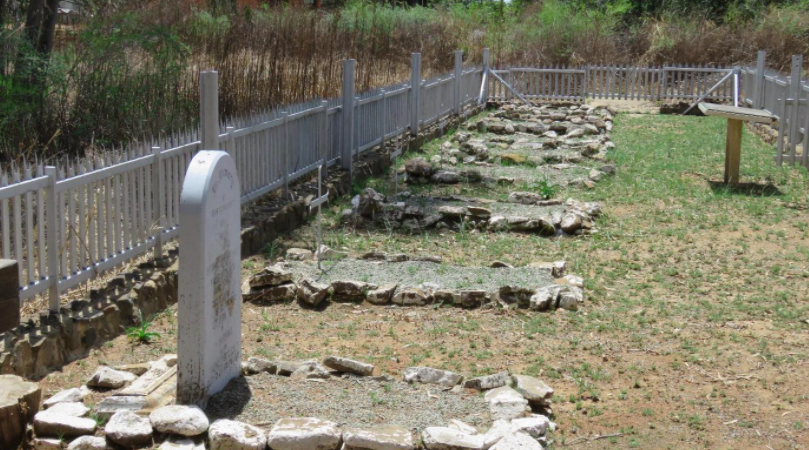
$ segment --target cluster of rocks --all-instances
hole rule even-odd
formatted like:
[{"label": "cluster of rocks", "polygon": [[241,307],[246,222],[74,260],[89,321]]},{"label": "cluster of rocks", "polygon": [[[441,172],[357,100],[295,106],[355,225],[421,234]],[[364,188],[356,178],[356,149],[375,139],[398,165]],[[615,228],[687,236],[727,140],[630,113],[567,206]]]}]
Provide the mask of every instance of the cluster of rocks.
[{"label": "cluster of rocks", "polygon": [[247,376],[262,373],[267,373],[273,375],[287,376],[295,380],[310,379],[328,379],[334,374],[348,374],[358,376],[371,376],[374,371],[374,365],[333,355],[327,357],[321,362],[312,360],[306,361],[273,361],[256,357],[250,357],[247,362],[242,364],[242,373]]},{"label": "cluster of rocks", "polygon": [[[297,301],[306,307],[320,307],[329,302],[346,302],[361,303],[365,301],[375,305],[420,306],[439,304],[465,308],[494,307],[530,309],[536,311],[547,311],[559,308],[576,312],[584,302],[583,279],[578,276],[564,273],[566,266],[564,261],[545,264],[555,278],[553,283],[546,286],[536,287],[505,285],[493,292],[482,289],[449,289],[428,281],[415,286],[406,286],[395,283],[379,285],[371,282],[352,280],[336,280],[326,283],[314,280],[304,275],[295,276],[287,264],[282,262],[265,268],[250,278],[243,287],[243,299],[248,302],[267,303],[279,303]],[[408,260],[406,255],[387,255],[375,252],[364,255],[365,259],[398,262]],[[496,267],[509,267],[500,262]],[[421,261],[436,262],[426,258]]]},{"label": "cluster of rocks", "polygon": [[[404,169],[408,182],[420,184],[430,183],[447,184],[484,182],[491,183],[512,184],[517,180],[512,176],[507,176],[490,171],[487,175],[474,168],[460,169],[452,167],[460,164],[484,167],[495,167],[502,164],[513,165],[542,166],[560,170],[587,160],[602,160],[606,151],[614,146],[609,137],[613,115],[607,108],[584,105],[567,107],[544,106],[530,107],[525,105],[505,104],[488,117],[466,124],[467,130],[480,133],[457,132],[451,140],[442,143],[439,153],[428,160],[417,157],[406,162]],[[570,182],[591,187],[605,175],[613,174],[615,170],[610,164],[599,168],[591,168],[586,177],[577,177]]]},{"label": "cluster of rocks", "polygon": [[[508,231],[536,233],[549,236],[564,234],[575,235],[595,233],[594,221],[602,212],[599,204],[595,202],[581,202],[573,199],[563,200],[547,200],[541,195],[529,192],[511,192],[507,202],[544,207],[560,206],[554,210],[527,211],[523,214],[499,214],[492,210],[492,203],[455,196],[435,197],[410,196],[406,191],[395,198],[389,198],[368,187],[353,200],[353,208],[342,211],[342,220],[355,226],[364,225],[378,225],[397,229],[414,234],[429,229],[469,230]],[[431,208],[431,204],[438,204],[438,208]]]},{"label": "cluster of rocks", "polygon": [[[507,185],[513,185],[518,181],[517,177],[504,175],[496,176],[484,175],[480,170],[474,169],[458,170],[441,167],[442,161],[441,156],[437,155],[432,157],[430,162],[423,158],[419,157],[406,161],[404,171],[410,183],[425,184],[429,183],[449,185],[462,183],[479,183]],[[559,184],[583,186],[590,188],[594,187],[596,182],[602,180],[605,176],[614,175],[616,171],[614,165],[605,164],[597,168],[590,168],[587,175],[574,178],[569,181],[564,180]],[[534,157],[515,153],[506,153],[499,156],[501,161],[511,161],[519,164],[531,161],[535,164],[545,164],[545,162],[537,162]],[[557,171],[561,171],[575,167],[572,159],[566,157],[565,162],[548,164],[547,167]],[[477,164],[486,167],[494,167],[489,163]],[[543,159],[556,158],[552,155],[544,155]]]},{"label": "cluster of rocks", "polygon": [[[342,427],[337,423],[312,417],[282,418],[268,431],[253,425],[229,419],[210,421],[204,412],[195,406],[167,405],[149,411],[121,410],[111,415],[106,423],[99,421],[97,412],[91,416],[91,408],[83,403],[87,393],[86,387],[69,389],[56,394],[43,403],[44,409],[34,416],[33,425],[35,436],[29,444],[35,450],[105,450],[155,447],[161,450],[294,450],[306,449],[337,450],[404,450],[422,448],[430,450],[449,449],[541,449],[547,438],[547,431],[556,427],[545,415],[551,411],[554,390],[537,378],[504,372],[468,379],[454,372],[430,367],[409,367],[404,371],[403,380],[407,383],[423,383],[460,393],[471,390],[483,392],[493,424],[485,433],[459,420],[452,420],[444,426],[427,427],[420,431],[421,447],[411,430],[391,424],[366,428]],[[373,365],[337,356],[329,356],[320,363],[316,361],[293,362],[268,360],[252,357],[242,365],[244,375],[265,373],[289,376],[293,379],[304,380],[315,378],[327,379],[332,375],[371,377],[374,371]],[[87,385],[123,387],[132,378],[106,367],[100,367]],[[160,364],[177,358],[170,355],[150,364]],[[391,382],[390,377],[378,377]]]}]

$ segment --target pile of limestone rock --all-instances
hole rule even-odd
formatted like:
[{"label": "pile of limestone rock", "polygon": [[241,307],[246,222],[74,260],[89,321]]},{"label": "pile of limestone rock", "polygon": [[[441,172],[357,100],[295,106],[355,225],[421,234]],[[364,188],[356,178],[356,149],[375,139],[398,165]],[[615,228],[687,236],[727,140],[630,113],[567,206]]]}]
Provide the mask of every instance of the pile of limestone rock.
[{"label": "pile of limestone rock", "polygon": [[[546,416],[551,410],[553,390],[538,378],[504,372],[465,380],[462,375],[450,371],[426,367],[409,367],[404,371],[403,381],[407,383],[422,383],[449,390],[457,394],[483,392],[493,424],[485,433],[459,420],[421,430],[408,430],[394,424],[363,428],[342,426],[332,421],[311,417],[280,418],[268,431],[257,426],[229,419],[221,419],[210,422],[204,411],[195,406],[167,405],[148,411],[122,409],[110,415],[104,424],[85,402],[87,387],[63,390],[44,402],[44,409],[35,415],[33,425],[35,436],[30,443],[34,450],[102,450],[152,448],[163,450],[287,450],[315,449],[322,450],[412,450],[419,448],[430,450],[510,450],[514,449],[541,450],[547,441],[547,432],[557,426]],[[351,377],[372,377],[374,365],[336,356],[329,356],[320,363],[316,361],[295,362],[273,361],[252,357],[242,365],[244,375],[249,376],[264,373],[304,380],[317,378],[324,381],[334,376]],[[114,383],[105,384],[109,390],[126,386],[137,378],[134,374],[110,368],[100,369],[88,384],[97,390],[99,378],[115,379]]]},{"label": "pile of limestone rock", "polygon": [[[546,199],[540,195],[530,192],[511,192],[508,197],[508,203],[540,207],[533,211],[523,207],[523,213],[509,214],[496,214],[489,205],[493,202],[454,196],[435,197],[413,196],[406,192],[394,197],[388,197],[370,188],[366,189],[352,200],[352,208],[343,210],[341,220],[353,226],[384,226],[410,233],[418,233],[430,229],[506,231],[534,233],[549,236],[591,234],[596,231],[594,221],[602,213],[600,204],[595,202],[582,202],[572,199],[564,201],[557,199]],[[430,208],[430,204],[442,204],[436,208]]]},{"label": "pile of limestone rock", "polygon": [[[544,264],[556,281],[548,285],[539,287],[503,285],[494,293],[481,289],[446,289],[434,283],[423,283],[417,286],[405,286],[393,283],[380,285],[370,282],[351,280],[335,280],[328,283],[317,281],[302,275],[295,276],[287,263],[282,262],[266,267],[247,281],[243,287],[243,298],[245,302],[268,303],[280,303],[296,301],[307,307],[321,307],[330,302],[342,302],[361,303],[366,301],[375,305],[422,306],[436,304],[466,308],[517,308],[538,311],[549,311],[560,309],[576,311],[584,304],[583,278],[565,273],[566,265],[564,261]],[[386,261],[386,255],[372,251],[363,257],[370,260]],[[428,262],[432,260],[421,259]]]},{"label": "pile of limestone rock", "polygon": [[[461,164],[487,166],[507,160],[512,163],[530,163],[534,165],[569,163],[576,164],[588,159],[602,160],[608,149],[615,147],[608,135],[613,126],[612,114],[608,109],[586,105],[570,107],[530,107],[523,105],[506,104],[491,115],[478,121],[467,124],[467,130],[482,133],[476,135],[466,132],[459,132],[441,145],[440,153],[428,161],[416,159],[409,161],[405,168],[409,182],[421,183],[430,182],[452,184],[462,181],[470,182],[487,181],[474,169],[459,171],[440,169],[434,166]],[[520,150],[529,150],[529,156],[508,153],[509,149]],[[507,177],[495,181],[507,182]]]}]

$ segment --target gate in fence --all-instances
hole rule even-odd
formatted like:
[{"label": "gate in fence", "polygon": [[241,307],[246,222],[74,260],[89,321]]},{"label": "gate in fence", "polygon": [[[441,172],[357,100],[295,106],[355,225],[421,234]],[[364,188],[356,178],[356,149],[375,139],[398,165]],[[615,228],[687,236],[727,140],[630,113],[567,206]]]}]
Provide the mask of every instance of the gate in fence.
[{"label": "gate in fence", "polygon": [[490,99],[497,101],[507,101],[517,98],[523,98],[527,100],[584,102],[586,98],[598,98],[659,101],[694,101],[707,93],[706,99],[713,101],[733,101],[738,98],[739,88],[738,78],[732,76],[735,68],[693,67],[672,66],[648,67],[595,65],[576,68],[564,67],[536,68],[515,68],[491,71],[496,75],[489,82]]}]

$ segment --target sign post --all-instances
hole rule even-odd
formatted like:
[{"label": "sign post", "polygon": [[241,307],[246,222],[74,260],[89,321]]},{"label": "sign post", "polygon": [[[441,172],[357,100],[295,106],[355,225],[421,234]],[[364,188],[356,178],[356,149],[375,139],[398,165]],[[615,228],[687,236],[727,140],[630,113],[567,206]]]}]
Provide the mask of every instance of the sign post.
[{"label": "sign post", "polygon": [[311,202],[309,208],[310,212],[317,208],[317,246],[316,255],[318,267],[322,271],[321,259],[322,243],[322,213],[321,208],[322,204],[327,202],[329,197],[329,191],[322,195],[322,184],[323,176],[322,178],[323,163],[322,160],[318,168],[318,197]]}]

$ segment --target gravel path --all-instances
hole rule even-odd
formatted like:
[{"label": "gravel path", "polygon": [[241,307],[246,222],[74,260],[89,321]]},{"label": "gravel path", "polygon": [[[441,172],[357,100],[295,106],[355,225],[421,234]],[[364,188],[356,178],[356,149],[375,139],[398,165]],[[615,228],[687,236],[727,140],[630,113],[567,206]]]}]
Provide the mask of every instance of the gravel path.
[{"label": "gravel path", "polygon": [[487,406],[481,395],[468,393],[452,393],[430,385],[406,383],[402,381],[379,381],[354,377],[333,377],[325,381],[299,380],[263,373],[255,376],[237,378],[224,390],[210,400],[206,412],[211,420],[225,417],[249,423],[269,430],[277,420],[286,417],[315,417],[336,422],[343,426],[366,426],[394,424],[416,432],[428,426],[447,426],[450,419],[458,419],[485,431],[492,422]]},{"label": "gravel path", "polygon": [[550,270],[524,267],[514,268],[464,267],[416,261],[399,262],[397,263],[346,259],[344,260],[323,262],[325,272],[321,272],[315,263],[305,262],[287,262],[290,271],[326,283],[337,280],[355,280],[380,285],[396,283],[402,286],[417,286],[423,283],[430,282],[447,289],[481,289],[491,293],[497,292],[501,286],[507,285],[520,287],[537,288],[554,283]]}]

